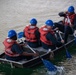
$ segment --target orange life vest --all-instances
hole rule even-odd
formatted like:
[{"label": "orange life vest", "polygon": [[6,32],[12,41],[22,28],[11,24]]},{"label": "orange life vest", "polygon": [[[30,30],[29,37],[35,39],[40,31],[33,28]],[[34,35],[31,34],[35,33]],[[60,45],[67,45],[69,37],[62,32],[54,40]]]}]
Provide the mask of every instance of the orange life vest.
[{"label": "orange life vest", "polygon": [[20,56],[20,54],[15,53],[11,51],[12,46],[15,42],[16,44],[17,42],[8,38],[6,39],[5,39],[3,43],[5,47],[5,54],[9,56],[14,57]]},{"label": "orange life vest", "polygon": [[[34,27],[30,25],[28,26],[26,26],[24,30],[24,34],[26,37],[26,41],[33,42],[37,42],[37,39],[35,33],[37,29],[38,31],[38,27],[34,26]],[[33,27],[33,28],[32,29],[32,27]]]},{"label": "orange life vest", "polygon": [[65,25],[70,25],[70,24],[74,25],[74,19],[76,15],[76,14],[68,15],[67,13],[67,15],[64,20],[65,20],[64,23],[65,21]]},{"label": "orange life vest", "polygon": [[41,27],[39,31],[40,31],[40,40],[44,43],[48,45],[52,45],[52,42],[47,39],[46,36],[48,32],[49,34],[49,32],[54,35],[54,31],[53,30],[49,30],[45,27],[47,26],[42,26],[44,27]]}]

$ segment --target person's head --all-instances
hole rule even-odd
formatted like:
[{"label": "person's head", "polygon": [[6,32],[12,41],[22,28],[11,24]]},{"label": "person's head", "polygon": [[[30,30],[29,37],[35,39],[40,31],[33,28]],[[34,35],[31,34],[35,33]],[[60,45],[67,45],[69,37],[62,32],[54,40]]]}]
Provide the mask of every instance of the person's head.
[{"label": "person's head", "polygon": [[70,14],[74,13],[74,9],[75,10],[73,6],[69,6],[68,11],[69,15]]},{"label": "person's head", "polygon": [[17,40],[17,34],[15,30],[9,30],[8,33],[8,38],[12,39],[13,40]]},{"label": "person's head", "polygon": [[34,18],[33,17],[30,21],[30,23],[32,26],[36,26],[37,22],[38,21]]},{"label": "person's head", "polygon": [[54,23],[53,22],[52,20],[47,20],[45,23],[48,29],[51,29],[52,28]]}]

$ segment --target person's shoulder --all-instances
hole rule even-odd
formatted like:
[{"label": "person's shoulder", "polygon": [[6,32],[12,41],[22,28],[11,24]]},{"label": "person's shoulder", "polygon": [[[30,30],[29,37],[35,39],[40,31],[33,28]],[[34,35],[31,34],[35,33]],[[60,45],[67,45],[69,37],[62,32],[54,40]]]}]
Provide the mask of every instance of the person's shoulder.
[{"label": "person's shoulder", "polygon": [[40,33],[38,28],[35,32],[35,34],[39,34]]},{"label": "person's shoulder", "polygon": [[16,43],[11,46],[14,47],[19,46],[19,44],[16,44]]},{"label": "person's shoulder", "polygon": [[13,44],[11,48],[12,51],[16,50],[19,46],[17,45],[19,44]]},{"label": "person's shoulder", "polygon": [[26,25],[24,29],[24,31],[27,31],[28,30],[30,25]]},{"label": "person's shoulder", "polygon": [[36,26],[34,29],[35,31],[39,31],[39,27]]},{"label": "person's shoulder", "polygon": [[49,31],[46,35],[48,37],[50,37],[52,35]]},{"label": "person's shoulder", "polygon": [[31,25],[26,25],[25,28],[29,27]]},{"label": "person's shoulder", "polygon": [[47,33],[46,36],[47,39],[50,40],[53,38],[54,38],[52,34],[51,33]]}]

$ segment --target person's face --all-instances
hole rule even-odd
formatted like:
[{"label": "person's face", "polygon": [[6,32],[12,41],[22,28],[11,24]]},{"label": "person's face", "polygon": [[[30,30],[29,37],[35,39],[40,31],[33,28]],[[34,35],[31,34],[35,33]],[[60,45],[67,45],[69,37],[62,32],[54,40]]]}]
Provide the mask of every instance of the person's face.
[{"label": "person's face", "polygon": [[47,26],[48,29],[52,29],[54,27],[50,26]]},{"label": "person's face", "polygon": [[68,16],[69,15],[73,14],[73,12],[68,12]]},{"label": "person's face", "polygon": [[16,40],[17,40],[17,35],[14,36],[9,39]]}]

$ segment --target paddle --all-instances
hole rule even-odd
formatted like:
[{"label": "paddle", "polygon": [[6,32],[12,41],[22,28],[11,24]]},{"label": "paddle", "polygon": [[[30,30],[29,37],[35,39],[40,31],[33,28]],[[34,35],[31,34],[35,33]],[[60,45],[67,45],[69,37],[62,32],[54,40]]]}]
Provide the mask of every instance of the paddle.
[{"label": "paddle", "polygon": [[[39,54],[39,56],[41,59],[45,67],[50,71],[55,71],[53,72],[57,71],[57,69],[52,63],[47,60],[43,59]],[[20,32],[19,31],[18,36],[19,39],[23,37],[23,32]],[[27,46],[33,51],[31,52],[36,53],[33,48],[31,48],[28,44]],[[23,40],[22,42],[24,43]]]},{"label": "paddle", "polygon": [[[24,32],[19,32],[17,36],[19,37],[17,38],[21,40],[18,40],[23,42],[25,42],[20,39],[21,38],[24,36]],[[47,53],[50,52],[51,52],[50,58],[53,59],[54,55],[53,50],[52,52],[50,48]],[[30,46],[28,45],[27,45],[28,47]]]},{"label": "paddle", "polygon": [[[57,71],[57,69],[50,61],[43,59],[39,54],[39,56],[41,59],[45,67],[50,71],[55,71],[53,72]],[[35,53],[36,53],[34,49],[33,49],[28,45],[29,48]]]},{"label": "paddle", "polygon": [[[66,57],[68,58],[72,58],[71,54],[67,51],[69,50],[67,49],[65,44],[63,44],[64,47],[66,51]],[[61,35],[59,31],[59,33],[60,39],[63,40],[62,36]]]}]

